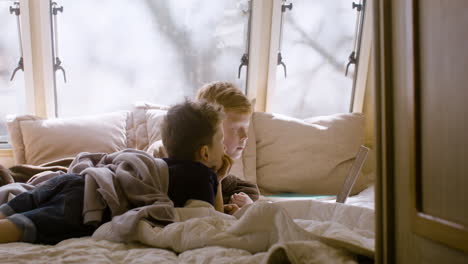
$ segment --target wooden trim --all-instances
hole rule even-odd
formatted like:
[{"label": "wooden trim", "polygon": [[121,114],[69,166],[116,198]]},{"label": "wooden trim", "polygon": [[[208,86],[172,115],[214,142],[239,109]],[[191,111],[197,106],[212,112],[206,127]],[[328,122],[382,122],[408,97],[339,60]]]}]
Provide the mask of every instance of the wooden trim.
[{"label": "wooden trim", "polygon": [[393,120],[393,76],[392,67],[393,63],[392,50],[392,1],[379,0],[374,2],[373,14],[374,22],[374,40],[375,67],[374,71],[375,81],[375,88],[376,148],[377,173],[376,182],[376,263],[395,263],[396,256],[395,243],[395,224],[394,171]]},{"label": "wooden trim", "polygon": [[44,1],[28,0],[22,7],[27,5],[28,12],[23,12],[26,21],[27,18],[28,35],[24,40],[30,42],[26,44],[28,55],[31,59],[27,59],[25,67],[29,66],[30,72],[27,78],[28,91],[34,90],[34,94],[33,99],[35,103],[31,113],[46,118],[55,117],[54,84],[53,58],[52,49],[52,43],[50,13],[50,0]]},{"label": "wooden trim", "polygon": [[466,226],[427,214],[421,212],[412,207],[412,228],[415,233],[419,235],[435,241],[437,241],[450,247],[464,251],[465,253],[468,252],[468,230]]},{"label": "wooden trim", "polygon": [[35,101],[36,93],[34,86],[33,62],[32,53],[31,28],[30,15],[29,0],[20,0],[20,7],[22,15],[20,16],[21,24],[21,29],[22,33],[21,35],[23,52],[24,66],[24,73],[26,98],[26,112],[29,114],[35,114],[36,104],[36,99]]},{"label": "wooden trim", "polygon": [[272,0],[271,26],[270,30],[269,51],[268,78],[267,93],[265,94],[266,102],[265,109],[267,112],[271,112],[273,98],[277,84],[276,73],[278,67],[277,63],[280,37],[281,21],[282,12],[281,9],[283,4],[282,0]]},{"label": "wooden trim", "polygon": [[250,99],[256,99],[255,110],[262,112],[266,110],[266,98],[268,83],[269,46],[271,36],[270,36],[272,4],[271,1],[252,0],[252,13],[250,42],[249,55],[249,60],[247,84],[247,97]]},{"label": "wooden trim", "polygon": [[369,77],[370,73],[370,65],[372,49],[372,40],[373,16],[372,9],[373,1],[366,1],[365,9],[362,32],[362,36],[361,47],[359,56],[360,56],[358,65],[355,88],[354,89],[354,96],[352,96],[351,108],[351,112],[356,113],[362,113],[363,109],[365,94],[367,81]]},{"label": "wooden trim", "polygon": [[446,219],[432,215],[423,212],[422,195],[422,145],[421,141],[422,137],[421,122],[421,104],[420,100],[421,96],[421,70],[419,48],[420,41],[419,38],[419,0],[412,0],[413,25],[411,32],[413,39],[413,59],[414,63],[413,68],[414,72],[413,89],[414,118],[413,131],[410,131],[413,136],[411,140],[413,144],[411,153],[414,165],[411,171],[411,189],[410,193],[411,197],[411,227],[414,232],[421,236],[444,244],[453,248],[468,252],[468,227],[462,224],[456,223]]},{"label": "wooden trim", "polygon": [[0,157],[9,157],[13,158],[13,150],[11,149],[0,149]]}]

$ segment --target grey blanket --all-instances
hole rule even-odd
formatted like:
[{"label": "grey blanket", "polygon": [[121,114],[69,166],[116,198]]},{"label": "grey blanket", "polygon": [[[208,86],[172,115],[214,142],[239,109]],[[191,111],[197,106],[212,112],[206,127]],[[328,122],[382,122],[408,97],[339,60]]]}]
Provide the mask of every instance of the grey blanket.
[{"label": "grey blanket", "polygon": [[131,149],[121,151],[110,154],[98,153],[80,153],[74,160],[69,168],[68,173],[77,173],[85,176],[85,186],[83,215],[85,223],[101,223],[102,215],[107,205],[110,209],[113,217],[111,223],[114,240],[121,242],[129,242],[138,239],[134,236],[139,220],[145,220],[154,225],[165,225],[172,222],[174,218],[174,208],[173,203],[167,195],[169,181],[167,164],[161,159],[157,159],[142,151]]},{"label": "grey blanket", "polygon": [[[109,206],[112,215],[111,228],[113,240],[119,242],[130,242],[138,239],[134,237],[139,220],[145,220],[154,226],[158,225],[162,226],[172,222],[174,218],[174,208],[173,203],[167,195],[169,182],[168,169],[166,162],[161,159],[155,158],[143,151],[132,149],[128,149],[111,154],[99,153],[89,153],[85,152],[78,154],[68,168],[67,173],[74,173],[82,175],[85,179],[85,183],[83,216],[85,224],[101,224],[104,211]],[[29,179],[28,183],[12,183],[0,187],[0,203],[4,203],[22,192],[31,190],[46,180],[65,173],[62,169],[54,172],[41,167],[32,169],[36,171],[40,169],[42,172]]]}]

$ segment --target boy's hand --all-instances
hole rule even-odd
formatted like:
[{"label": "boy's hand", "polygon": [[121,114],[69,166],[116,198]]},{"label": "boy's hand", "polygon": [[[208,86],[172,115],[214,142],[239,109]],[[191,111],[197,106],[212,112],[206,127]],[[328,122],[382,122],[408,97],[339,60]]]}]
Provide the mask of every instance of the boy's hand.
[{"label": "boy's hand", "polygon": [[216,171],[218,177],[218,181],[220,181],[227,175],[230,170],[232,166],[233,161],[228,155],[224,154],[222,158],[222,166],[218,169],[217,173]]},{"label": "boy's hand", "polygon": [[230,203],[235,204],[240,208],[241,207],[245,206],[245,205],[253,203],[253,200],[246,194],[242,192],[241,192],[231,195],[230,199]]},{"label": "boy's hand", "polygon": [[225,205],[224,206],[224,213],[231,215],[232,215],[240,209],[236,204],[227,204]]}]

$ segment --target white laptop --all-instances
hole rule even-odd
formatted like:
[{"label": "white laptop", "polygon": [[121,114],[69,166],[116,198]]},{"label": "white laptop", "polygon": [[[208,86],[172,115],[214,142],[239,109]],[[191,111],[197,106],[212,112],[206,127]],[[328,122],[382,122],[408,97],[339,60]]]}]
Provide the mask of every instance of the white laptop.
[{"label": "white laptop", "polygon": [[358,177],[369,152],[369,148],[365,147],[366,146],[361,145],[359,149],[354,162],[347,175],[339,193],[337,195],[336,202],[339,203],[345,203]]}]

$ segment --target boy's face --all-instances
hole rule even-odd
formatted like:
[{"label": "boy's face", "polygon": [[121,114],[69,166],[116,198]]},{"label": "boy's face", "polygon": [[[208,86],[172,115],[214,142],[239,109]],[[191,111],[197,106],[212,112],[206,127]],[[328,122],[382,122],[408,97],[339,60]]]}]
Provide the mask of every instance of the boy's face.
[{"label": "boy's face", "polygon": [[226,111],[226,118],[223,123],[224,137],[224,144],[226,148],[226,154],[230,156],[233,159],[239,159],[246,145],[247,141],[247,134],[250,123],[250,118],[251,114],[247,113],[239,113],[231,111]]},{"label": "boy's face", "polygon": [[219,125],[217,131],[214,136],[213,139],[211,146],[208,146],[209,155],[208,156],[209,158],[207,162],[207,166],[214,169],[216,171],[220,169],[223,163],[222,158],[225,152],[225,148],[223,143],[224,137],[223,128],[222,130],[222,125]]}]

